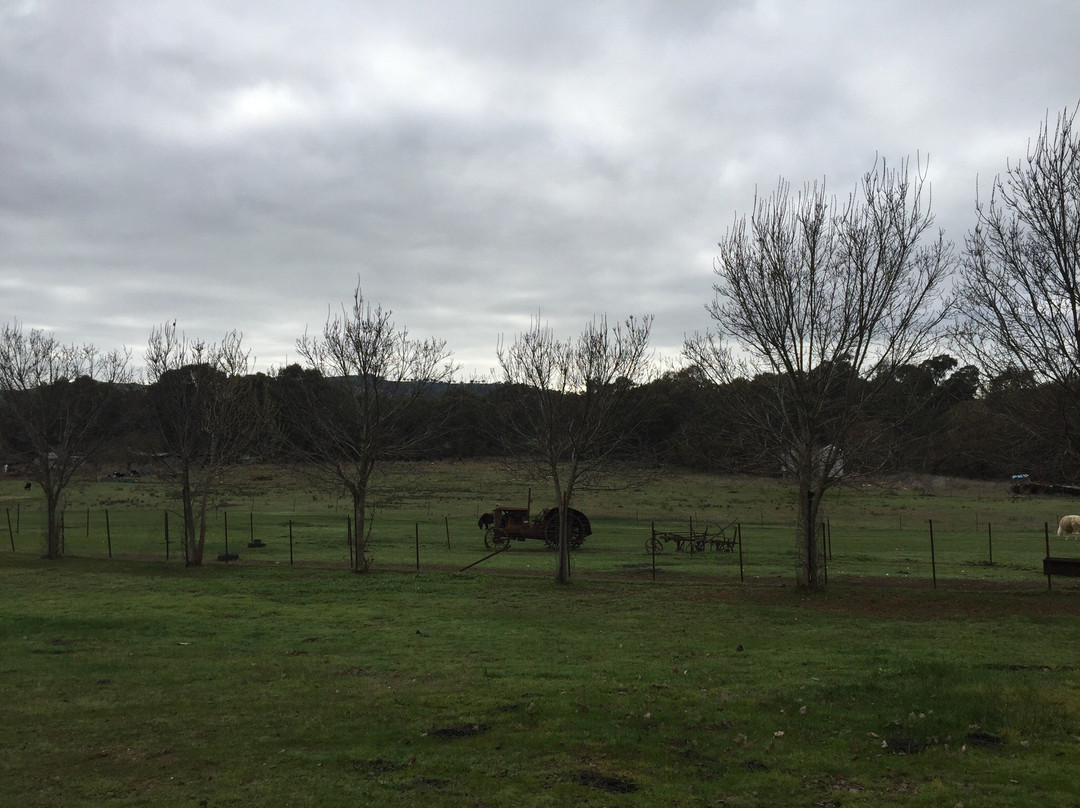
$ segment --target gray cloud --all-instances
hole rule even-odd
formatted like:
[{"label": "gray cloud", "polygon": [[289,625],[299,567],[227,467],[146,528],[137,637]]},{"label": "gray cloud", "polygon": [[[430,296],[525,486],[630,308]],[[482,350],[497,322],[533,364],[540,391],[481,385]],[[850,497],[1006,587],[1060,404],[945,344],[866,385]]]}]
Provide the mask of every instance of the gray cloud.
[{"label": "gray cloud", "polygon": [[417,336],[442,336],[470,371],[493,367],[496,341],[541,316],[569,335],[596,314],[654,313],[657,348],[674,354],[685,332],[705,327],[714,245],[737,213],[748,211],[756,188],[768,193],[782,175],[797,185],[822,178],[842,197],[879,154],[892,161],[927,154],[938,223],[959,243],[972,223],[976,177],[984,186],[1022,153],[1044,117],[1078,101],[1080,9],[1061,2],[1029,2],[1020,18],[1010,2],[705,2],[590,4],[472,2],[438,3],[66,2],[28,0],[0,5],[0,318],[55,329],[63,339],[142,349],[152,325],[176,318],[189,334],[210,338],[239,328],[264,367],[294,358],[293,341],[343,303],[357,281]]}]

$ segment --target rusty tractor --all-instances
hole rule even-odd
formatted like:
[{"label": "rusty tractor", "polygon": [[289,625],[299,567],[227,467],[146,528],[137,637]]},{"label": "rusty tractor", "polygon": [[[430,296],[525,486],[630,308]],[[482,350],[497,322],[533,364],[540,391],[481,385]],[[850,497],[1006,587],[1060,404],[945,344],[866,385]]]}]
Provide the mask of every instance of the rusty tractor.
[{"label": "rusty tractor", "polygon": [[[534,539],[543,541],[548,549],[557,549],[559,538],[559,508],[545,508],[537,515],[530,517],[530,507],[510,507],[498,505],[489,513],[484,513],[478,521],[478,525],[485,530],[484,542],[487,549],[497,550],[506,548],[512,540],[522,541]],[[580,511],[570,508],[567,513],[569,542],[571,549],[580,548],[586,536],[591,535],[591,526],[588,518]]]}]

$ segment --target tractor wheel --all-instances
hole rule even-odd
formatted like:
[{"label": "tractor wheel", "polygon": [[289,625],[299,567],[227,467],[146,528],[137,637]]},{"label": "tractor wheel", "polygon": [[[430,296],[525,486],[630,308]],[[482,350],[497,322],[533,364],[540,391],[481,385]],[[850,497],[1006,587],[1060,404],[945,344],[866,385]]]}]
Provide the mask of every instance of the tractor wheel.
[{"label": "tractor wheel", "polygon": [[559,533],[559,529],[558,508],[550,509],[545,517],[544,526],[545,533],[544,538],[546,549],[554,551],[558,549]]},{"label": "tractor wheel", "polygon": [[[568,538],[571,549],[579,549],[583,544],[586,534],[584,523],[576,513],[572,511],[568,514]],[[558,509],[552,509],[549,513],[546,523],[545,532],[545,544],[548,549],[557,550],[559,538],[559,526]]]},{"label": "tractor wheel", "polygon": [[496,550],[505,548],[509,543],[509,537],[504,533],[498,532],[493,528],[488,528],[485,533],[484,540],[485,547],[490,550]]},{"label": "tractor wheel", "polygon": [[653,536],[646,540],[646,554],[662,553],[664,549],[664,541],[658,537]]},{"label": "tractor wheel", "polygon": [[585,539],[585,530],[584,523],[574,514],[569,514],[569,534],[570,544],[572,549],[579,549],[582,545]]}]

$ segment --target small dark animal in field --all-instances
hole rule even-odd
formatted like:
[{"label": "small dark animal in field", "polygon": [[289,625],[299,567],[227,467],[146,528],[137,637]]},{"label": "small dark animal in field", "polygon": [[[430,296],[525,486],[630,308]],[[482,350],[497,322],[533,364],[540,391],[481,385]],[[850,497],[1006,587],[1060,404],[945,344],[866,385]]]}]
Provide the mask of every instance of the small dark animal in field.
[{"label": "small dark animal in field", "polygon": [[32,482],[26,482],[24,486],[24,490],[31,490],[32,486]]},{"label": "small dark animal in field", "polygon": [[491,527],[494,522],[494,514],[489,512],[481,515],[478,520],[478,528],[485,529]]}]

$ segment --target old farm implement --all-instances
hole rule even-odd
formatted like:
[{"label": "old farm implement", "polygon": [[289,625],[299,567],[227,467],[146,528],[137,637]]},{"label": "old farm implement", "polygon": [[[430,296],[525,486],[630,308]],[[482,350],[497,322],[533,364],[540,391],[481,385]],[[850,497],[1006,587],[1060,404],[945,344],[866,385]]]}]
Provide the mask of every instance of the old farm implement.
[{"label": "old farm implement", "polygon": [[740,536],[739,522],[735,520],[723,525],[715,522],[707,522],[699,529],[691,519],[688,525],[688,532],[658,531],[653,523],[650,537],[646,540],[646,553],[662,553],[667,546],[673,546],[676,551],[703,552],[707,549],[723,552],[731,552],[738,543]]},{"label": "old farm implement", "polygon": [[[534,516],[530,516],[531,496],[528,506],[522,507],[497,506],[489,513],[482,514],[477,524],[485,530],[484,540],[486,548],[496,550],[505,548],[510,541],[540,540],[550,549],[557,549],[559,538],[559,508],[546,508]],[[591,534],[591,526],[588,518],[581,511],[571,508],[567,512],[567,530],[571,549],[577,549],[583,544],[585,537]]]}]

